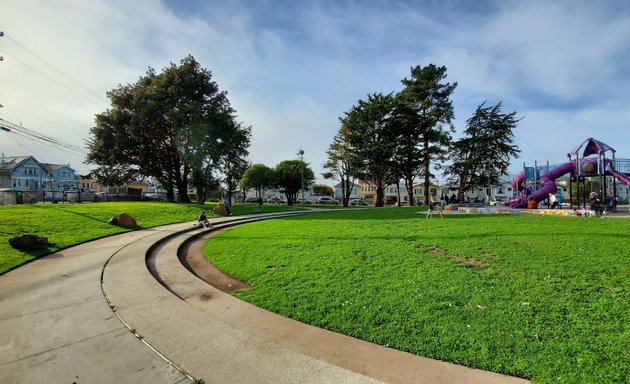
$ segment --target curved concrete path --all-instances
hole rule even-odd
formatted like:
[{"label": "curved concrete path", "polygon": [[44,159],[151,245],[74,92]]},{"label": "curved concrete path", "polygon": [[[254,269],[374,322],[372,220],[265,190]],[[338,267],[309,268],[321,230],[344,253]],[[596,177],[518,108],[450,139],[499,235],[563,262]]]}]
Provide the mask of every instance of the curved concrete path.
[{"label": "curved concrete path", "polygon": [[[0,276],[0,381],[10,383],[191,383],[193,376],[210,383],[526,383],[524,380],[420,357],[376,345],[300,323],[247,304],[204,283],[183,267],[177,256],[178,249],[192,236],[202,234],[201,230],[190,231],[190,222],[128,233],[94,241],[47,256]],[[239,217],[215,220],[217,227],[248,219]],[[255,215],[257,219],[274,215]]]}]

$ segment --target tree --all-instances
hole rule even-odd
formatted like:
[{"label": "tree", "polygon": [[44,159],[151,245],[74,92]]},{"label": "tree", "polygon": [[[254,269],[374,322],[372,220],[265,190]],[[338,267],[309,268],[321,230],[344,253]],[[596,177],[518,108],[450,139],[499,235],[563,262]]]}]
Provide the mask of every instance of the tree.
[{"label": "tree", "polygon": [[506,114],[501,112],[501,102],[491,107],[484,107],[485,102],[478,106],[475,112],[467,121],[467,127],[462,138],[454,143],[449,153],[453,163],[446,168],[444,174],[454,181],[458,182],[461,193],[473,188],[486,187],[500,183],[502,175],[507,175],[511,157],[516,157],[520,151],[513,143],[514,136],[512,131],[520,120],[516,118],[516,111]]},{"label": "tree", "polygon": [[398,139],[398,135],[392,124],[391,119],[395,103],[392,94],[385,95],[381,94],[369,94],[367,101],[359,100],[357,105],[353,106],[340,120],[345,129],[340,131],[343,141],[347,147],[343,149],[350,157],[349,161],[356,175],[376,188],[376,206],[384,206],[384,187],[396,181],[397,171],[394,162],[394,157]]},{"label": "tree", "polygon": [[167,189],[168,200],[173,201],[177,189],[180,201],[190,201],[187,192],[190,178],[203,196],[205,191],[204,184],[212,183],[221,157],[230,148],[221,141],[231,136],[233,130],[242,130],[241,142],[230,141],[230,145],[246,150],[249,144],[249,128],[243,128],[235,122],[234,112],[225,92],[220,92],[209,71],[201,68],[199,64],[191,55],[181,61],[179,67],[172,63],[159,74],[151,68],[135,83],[119,87],[107,93],[113,106],[105,112],[96,116],[96,125],[91,130],[92,137],[89,142],[88,162],[98,165],[100,169],[116,169],[118,176],[129,179],[145,176],[152,176]]},{"label": "tree", "polygon": [[327,152],[327,160],[323,166],[331,172],[324,173],[323,176],[328,179],[337,179],[340,183],[342,191],[342,203],[344,207],[348,206],[352,190],[355,184],[357,171],[354,166],[353,154],[350,151],[344,137],[344,133],[347,129],[343,124],[339,132],[334,138]]},{"label": "tree", "polygon": [[422,171],[424,162],[422,149],[416,115],[411,103],[407,103],[400,93],[396,97],[396,104],[393,115],[392,121],[398,136],[397,145],[395,150],[394,161],[397,174],[396,183],[398,198],[398,205],[401,205],[399,181],[402,178],[406,187],[407,193],[407,200],[410,206],[415,204],[413,188],[415,181]]},{"label": "tree", "polygon": [[330,196],[334,196],[334,191],[330,186],[323,184],[316,184],[312,186],[312,190],[314,195]]},{"label": "tree", "polygon": [[284,193],[287,200],[287,205],[292,206],[297,199],[297,196],[302,187],[302,176],[305,189],[309,188],[315,179],[314,174],[310,167],[304,162],[300,160],[285,160],[278,164],[275,168],[276,185],[282,193]]},{"label": "tree", "polygon": [[[251,135],[251,131],[250,127],[244,128],[239,124],[235,129],[228,131],[232,134],[221,142],[225,148],[220,158],[220,163],[223,174],[223,181],[225,186],[227,197],[231,200],[232,196],[240,185],[240,180],[250,165],[245,158],[248,154],[247,149],[249,146]],[[243,199],[246,197],[243,192]]]},{"label": "tree", "polygon": [[427,205],[430,201],[430,186],[432,174],[430,165],[437,166],[445,159],[451,139],[450,132],[455,132],[451,121],[455,118],[450,96],[456,87],[458,83],[443,83],[446,78],[446,67],[436,67],[433,63],[425,67],[417,66],[411,69],[411,79],[404,78],[401,82],[405,87],[398,96],[407,107],[398,111],[403,114],[404,132],[405,140],[410,140],[401,151],[409,151],[401,155],[409,159],[416,155],[415,149],[419,149],[420,169],[417,168],[418,163],[414,161],[409,162],[403,173],[411,201],[413,201],[413,192],[411,175],[418,174],[424,177],[424,200]]},{"label": "tree", "polygon": [[243,190],[255,189],[257,198],[262,199],[263,195],[265,189],[273,187],[275,183],[275,179],[274,170],[262,164],[258,163],[250,166],[244,173],[240,181],[240,185]]},{"label": "tree", "polygon": [[240,183],[245,172],[251,165],[248,161],[239,158],[231,160],[226,159],[224,164],[225,174],[224,182],[226,187],[226,190],[230,198],[234,194],[238,192],[242,196],[242,200],[244,203],[246,196],[246,190],[240,187]]}]

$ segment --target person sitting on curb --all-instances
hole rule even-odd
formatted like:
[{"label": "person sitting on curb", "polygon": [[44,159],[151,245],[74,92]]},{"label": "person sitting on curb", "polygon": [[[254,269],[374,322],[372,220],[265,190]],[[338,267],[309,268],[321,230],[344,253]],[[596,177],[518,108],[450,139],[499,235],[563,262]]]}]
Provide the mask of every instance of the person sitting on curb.
[{"label": "person sitting on curb", "polygon": [[196,224],[199,228],[199,226],[203,226],[205,230],[208,227],[212,227],[207,218],[205,211],[203,211],[199,218],[197,224]]}]

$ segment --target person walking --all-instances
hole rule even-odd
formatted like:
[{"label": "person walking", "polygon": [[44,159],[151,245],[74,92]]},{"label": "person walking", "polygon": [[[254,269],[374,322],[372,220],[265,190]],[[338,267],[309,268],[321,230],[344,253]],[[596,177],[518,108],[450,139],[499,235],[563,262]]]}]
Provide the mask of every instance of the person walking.
[{"label": "person walking", "polygon": [[549,207],[551,209],[555,209],[557,206],[557,198],[555,194],[550,192],[548,195],[549,203],[550,204]]}]

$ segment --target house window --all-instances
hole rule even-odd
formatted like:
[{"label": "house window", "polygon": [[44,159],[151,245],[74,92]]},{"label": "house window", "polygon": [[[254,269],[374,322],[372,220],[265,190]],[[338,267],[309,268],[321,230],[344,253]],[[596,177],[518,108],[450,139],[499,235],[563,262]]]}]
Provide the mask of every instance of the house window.
[{"label": "house window", "polygon": [[24,174],[27,175],[37,175],[37,167],[29,166],[25,166],[24,169]]}]

